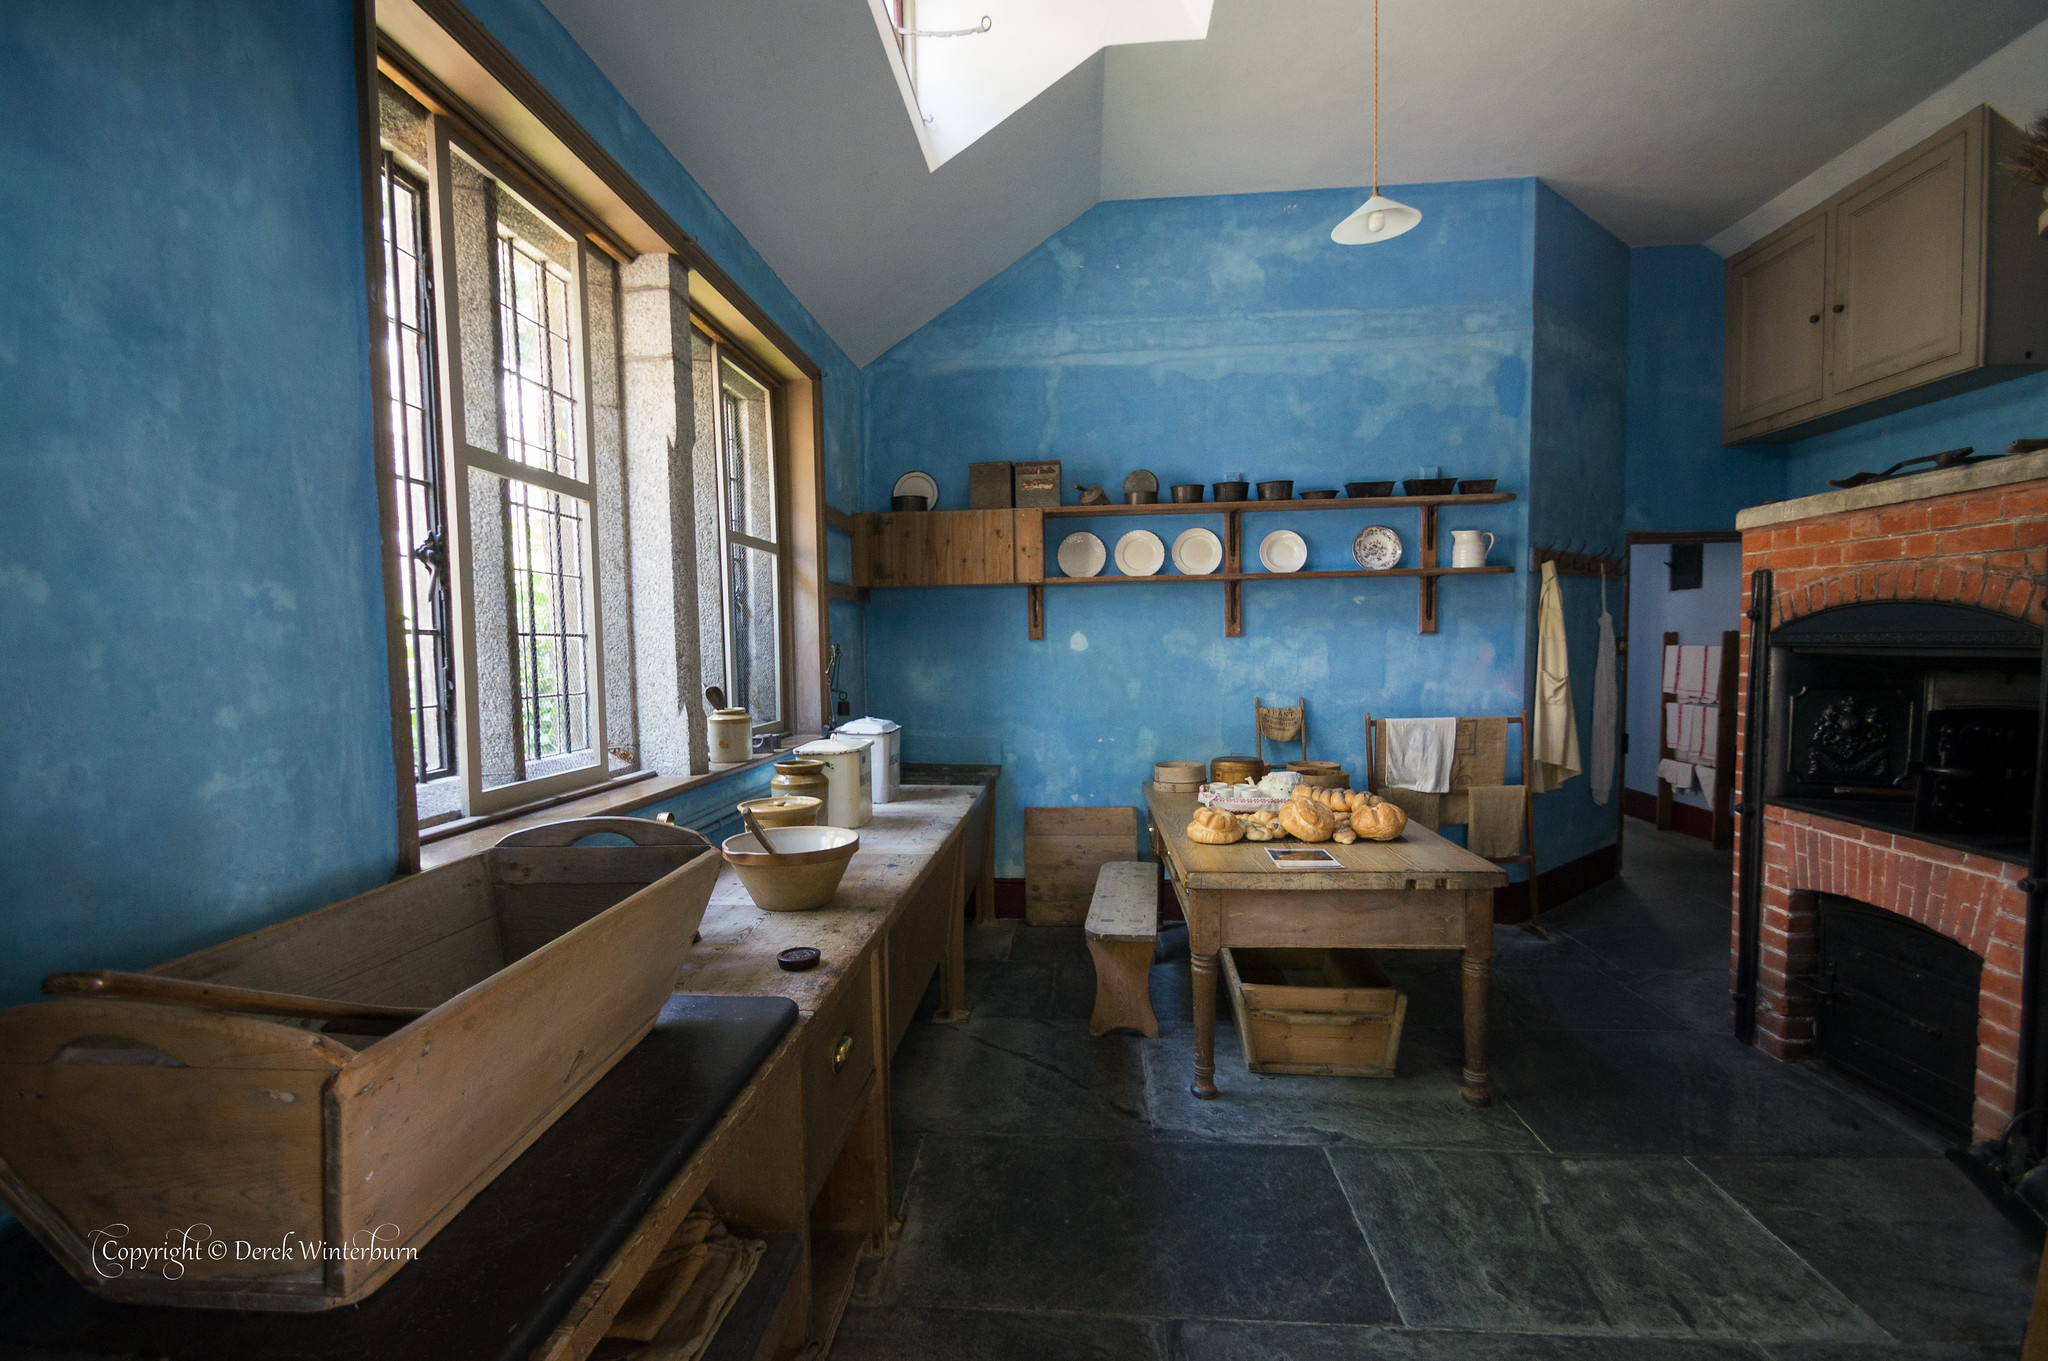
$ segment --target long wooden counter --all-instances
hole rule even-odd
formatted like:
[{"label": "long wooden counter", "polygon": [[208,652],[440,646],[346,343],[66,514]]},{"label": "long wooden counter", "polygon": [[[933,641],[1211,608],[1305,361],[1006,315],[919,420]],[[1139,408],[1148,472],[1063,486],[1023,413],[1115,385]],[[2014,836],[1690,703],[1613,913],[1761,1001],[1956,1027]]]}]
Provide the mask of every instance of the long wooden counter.
[{"label": "long wooden counter", "polygon": [[[735,1231],[800,1235],[805,1253],[759,1355],[778,1358],[827,1350],[849,1297],[860,1258],[885,1253],[893,1240],[888,1062],[937,969],[941,980],[940,1022],[964,1022],[964,903],[993,831],[993,788],[983,785],[903,787],[899,800],[878,806],[831,907],[804,913],[770,913],[755,907],[729,866],[724,867],[677,987],[680,993],[786,996],[799,1008],[799,1020],[729,1111],[709,1169],[692,1164],[582,1297],[538,1358],[569,1361],[586,1356],[694,1202],[699,1187]],[[820,949],[820,965],[798,974],[781,970],[775,956],[796,945]]]}]

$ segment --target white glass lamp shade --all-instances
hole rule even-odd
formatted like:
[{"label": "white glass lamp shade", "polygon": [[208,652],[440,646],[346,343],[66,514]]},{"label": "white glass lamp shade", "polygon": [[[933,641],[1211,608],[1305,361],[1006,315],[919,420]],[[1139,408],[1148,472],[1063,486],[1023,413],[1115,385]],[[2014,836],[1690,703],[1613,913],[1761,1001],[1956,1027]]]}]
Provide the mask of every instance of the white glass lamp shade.
[{"label": "white glass lamp shade", "polygon": [[1403,234],[1417,226],[1423,217],[1419,210],[1376,193],[1333,229],[1330,239],[1339,244],[1351,245],[1377,243]]}]

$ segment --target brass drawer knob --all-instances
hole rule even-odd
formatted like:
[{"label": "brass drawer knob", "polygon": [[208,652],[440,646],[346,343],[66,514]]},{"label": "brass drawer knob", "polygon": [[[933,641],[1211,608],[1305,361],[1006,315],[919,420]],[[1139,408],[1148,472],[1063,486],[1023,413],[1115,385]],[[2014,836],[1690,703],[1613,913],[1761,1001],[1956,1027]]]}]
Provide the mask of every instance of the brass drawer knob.
[{"label": "brass drawer knob", "polygon": [[841,1071],[851,1056],[854,1046],[854,1037],[850,1034],[843,1034],[834,1046],[832,1058],[832,1069],[835,1074]]}]

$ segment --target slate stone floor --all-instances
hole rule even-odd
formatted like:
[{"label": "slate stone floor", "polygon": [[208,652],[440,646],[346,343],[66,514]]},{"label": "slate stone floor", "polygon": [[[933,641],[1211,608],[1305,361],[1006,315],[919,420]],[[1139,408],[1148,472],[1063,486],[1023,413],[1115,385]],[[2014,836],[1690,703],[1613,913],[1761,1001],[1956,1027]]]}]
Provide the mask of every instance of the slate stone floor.
[{"label": "slate stone floor", "polygon": [[865,1268],[832,1354],[836,1361],[1156,1361],[1383,1357],[1406,1361],[1973,1361],[2017,1357],[2037,1262],[2025,1241],[1942,1156],[1940,1140],[1814,1065],[1783,1065],[1737,1043],[1727,1032],[1728,856],[1630,819],[1624,876],[1554,913],[1555,944],[1503,927],[1496,956],[1491,1060],[1498,1100],[1483,1111],[1460,1102],[1457,964],[1453,954],[1382,956],[1411,1001],[1396,1080],[1251,1076],[1233,1027],[1220,1017],[1216,1102],[1191,1098],[1191,1006],[1184,931],[1165,932],[1150,984],[1163,1036],[1087,1035],[1094,978],[1079,929],[971,927],[968,1025],[914,1024],[893,1066],[900,1238],[891,1256]]}]

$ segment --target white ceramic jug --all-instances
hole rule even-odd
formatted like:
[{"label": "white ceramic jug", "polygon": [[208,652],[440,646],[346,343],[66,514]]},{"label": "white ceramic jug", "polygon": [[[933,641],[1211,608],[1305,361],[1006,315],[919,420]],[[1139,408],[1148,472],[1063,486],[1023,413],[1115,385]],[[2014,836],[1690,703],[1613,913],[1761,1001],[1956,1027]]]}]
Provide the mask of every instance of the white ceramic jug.
[{"label": "white ceramic jug", "polygon": [[1455,568],[1471,568],[1485,566],[1487,555],[1495,542],[1495,535],[1490,532],[1469,530],[1454,530],[1451,535],[1453,543],[1451,565]]}]

